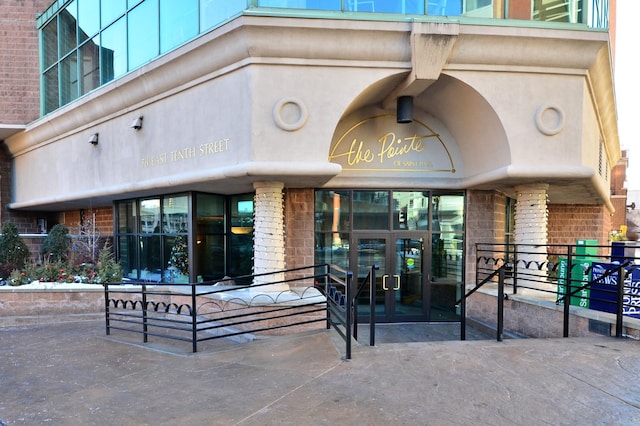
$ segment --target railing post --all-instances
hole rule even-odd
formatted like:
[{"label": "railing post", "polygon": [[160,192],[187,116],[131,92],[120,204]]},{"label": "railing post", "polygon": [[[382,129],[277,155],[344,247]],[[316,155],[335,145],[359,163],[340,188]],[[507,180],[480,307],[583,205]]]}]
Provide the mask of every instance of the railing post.
[{"label": "railing post", "polygon": [[198,327],[197,318],[197,308],[196,304],[197,302],[196,298],[197,294],[197,283],[192,283],[191,286],[192,289],[191,294],[191,302],[192,304],[191,309],[192,331],[192,350],[194,353],[197,352],[197,344],[198,340],[197,333],[197,325]]},{"label": "railing post", "polygon": [[326,328],[327,330],[331,328],[330,313],[330,302],[328,301],[329,293],[329,285],[331,274],[331,264],[325,264],[324,285],[324,294],[327,299],[326,306],[327,310],[326,311]]},{"label": "railing post", "polygon": [[463,283],[461,284],[462,288],[462,295],[460,307],[461,311],[461,322],[460,320],[461,326],[460,335],[462,341],[466,340],[466,296],[465,292],[466,292],[465,284]]},{"label": "railing post", "polygon": [[518,254],[517,256],[518,251],[517,247],[514,243],[513,267],[512,268],[513,294],[517,294],[518,282],[517,263],[518,265]]},{"label": "railing post", "polygon": [[499,271],[498,280],[498,284],[497,311],[497,341],[503,341],[503,336],[504,322],[503,318],[504,314],[504,288],[505,272],[505,268],[501,267]]},{"label": "railing post", "polygon": [[347,302],[345,303],[346,319],[346,325],[345,329],[346,339],[346,359],[351,359],[351,339],[352,313],[352,307],[353,303],[352,298],[352,273],[348,271],[346,275],[346,296]]},{"label": "railing post", "polygon": [[105,319],[106,335],[110,335],[110,319],[109,300],[108,283],[104,283],[104,289],[105,311]]},{"label": "railing post", "polygon": [[148,340],[148,336],[147,331],[148,333],[147,314],[147,303],[146,286],[144,283],[142,286],[142,304],[143,326],[143,341],[146,343]]},{"label": "railing post", "polygon": [[572,278],[573,260],[572,249],[570,245],[567,248],[567,273],[564,296],[563,324],[563,337],[569,337],[569,330],[570,308],[571,296],[573,284]]},{"label": "railing post", "polygon": [[375,346],[375,302],[376,294],[375,296],[376,286],[376,277],[375,270],[379,268],[378,264],[371,267],[371,270],[369,287],[370,291],[370,301],[369,299],[370,307],[369,319],[370,325],[370,346]]},{"label": "railing post", "polygon": [[626,273],[624,265],[620,265],[617,272],[618,275],[617,280],[617,291],[616,318],[615,337],[621,338],[623,333],[623,323],[624,301],[625,279],[625,273]]}]

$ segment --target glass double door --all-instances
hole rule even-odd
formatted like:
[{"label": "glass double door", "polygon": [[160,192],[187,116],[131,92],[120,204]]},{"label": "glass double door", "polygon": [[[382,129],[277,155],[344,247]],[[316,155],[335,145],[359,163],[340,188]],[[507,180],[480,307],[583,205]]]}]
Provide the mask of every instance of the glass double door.
[{"label": "glass double door", "polygon": [[[376,275],[373,301],[375,306],[376,322],[424,321],[428,319],[428,278],[425,251],[424,236],[419,234],[394,233],[387,235],[382,234],[378,235],[356,236],[355,241],[356,250],[351,251],[356,258],[351,261],[357,265],[358,275],[357,279],[358,283],[363,282],[373,265],[379,265]],[[358,298],[358,315],[369,318],[370,292],[366,286]]]}]

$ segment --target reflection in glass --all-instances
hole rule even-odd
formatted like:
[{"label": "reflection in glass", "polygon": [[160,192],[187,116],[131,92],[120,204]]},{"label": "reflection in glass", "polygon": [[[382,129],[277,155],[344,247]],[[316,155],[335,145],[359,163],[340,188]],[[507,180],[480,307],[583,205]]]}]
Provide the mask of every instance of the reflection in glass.
[{"label": "reflection in glass", "polygon": [[60,86],[61,105],[65,105],[78,97],[79,92],[78,81],[77,51],[76,51],[66,57],[60,64],[61,76],[61,88]]},{"label": "reflection in glass", "polygon": [[136,224],[137,218],[137,210],[135,201],[131,200],[119,202],[117,207],[118,217],[118,232],[122,234],[135,233],[137,232],[137,228]]},{"label": "reflection in glass", "polygon": [[428,196],[421,192],[398,192],[393,192],[393,228],[396,230],[427,230],[429,223],[429,209]]},{"label": "reflection in glass", "polygon": [[42,31],[43,55],[43,68],[45,69],[49,67],[53,64],[58,60],[58,36],[57,21],[54,19],[45,26]]},{"label": "reflection in glass", "polygon": [[464,223],[464,197],[460,195],[435,195],[432,197],[433,231],[440,231],[449,232],[453,231],[462,232]]},{"label": "reflection in glass", "polygon": [[127,7],[126,0],[104,0],[100,2],[101,6],[101,12],[102,26],[110,25],[109,24],[121,16],[125,13]]},{"label": "reflection in glass", "polygon": [[190,266],[188,248],[188,239],[187,235],[165,236],[163,237],[164,257],[166,266],[163,282],[185,283],[189,282],[189,268]]},{"label": "reflection in glass", "polygon": [[366,229],[377,230],[388,229],[389,225],[389,191],[354,191],[353,208],[353,230],[362,230]]},{"label": "reflection in glass", "polygon": [[196,217],[195,254],[196,260],[194,265],[196,277],[201,277],[203,281],[209,281],[219,279],[225,276],[225,202],[224,197],[218,195],[206,194],[197,194],[196,199]]},{"label": "reflection in glass", "polygon": [[188,196],[186,195],[166,197],[163,199],[162,212],[162,225],[161,232],[168,234],[183,233],[187,232],[188,226]]},{"label": "reflection in glass", "polygon": [[138,253],[136,245],[137,237],[133,235],[124,235],[117,238],[118,260],[123,271],[123,277],[129,279],[135,280],[139,279],[139,272],[136,266],[138,264],[137,257],[137,253]]},{"label": "reflection in glass", "polygon": [[192,38],[198,34],[198,0],[182,0],[178,2],[174,0],[161,0],[160,7],[160,52],[164,53]]},{"label": "reflection in glass", "polygon": [[463,253],[464,247],[462,234],[452,233],[434,233],[432,240],[432,276],[434,281],[459,282],[462,280],[463,263]]},{"label": "reflection in glass", "polygon": [[81,95],[85,94],[100,86],[100,72],[99,61],[100,57],[99,52],[99,43],[100,37],[96,36],[91,40],[82,45],[80,49],[82,78]]},{"label": "reflection in glass", "polygon": [[55,65],[44,74],[43,82],[44,98],[45,98],[43,111],[45,114],[51,112],[59,107],[59,100],[58,71],[58,67],[59,66]]},{"label": "reflection in glass", "polygon": [[76,25],[76,2],[72,1],[59,15],[59,29],[60,51],[60,56],[63,57],[77,46]]},{"label": "reflection in glass", "polygon": [[102,32],[101,64],[102,84],[106,83],[126,73],[127,69],[126,42],[126,38],[121,36],[126,32],[125,19],[121,19]]},{"label": "reflection in glass", "polygon": [[222,23],[234,16],[237,15],[247,7],[247,0],[201,0],[200,17],[200,31],[201,33]]},{"label": "reflection in glass", "polygon": [[230,197],[231,231],[228,240],[228,251],[229,261],[227,275],[231,276],[246,275],[251,274],[253,269],[253,228],[254,198],[253,194],[244,194]]},{"label": "reflection in glass", "polygon": [[155,282],[162,282],[163,276],[162,251],[161,248],[161,235],[152,235],[150,236],[140,236],[140,274],[139,278],[144,281]]},{"label": "reflection in glass", "polygon": [[78,17],[79,31],[78,38],[80,43],[96,34],[100,28],[100,24],[99,3],[94,0],[78,0]]},{"label": "reflection in glass", "polygon": [[349,234],[350,228],[349,223],[350,209],[349,211],[350,199],[349,192],[331,191],[317,191],[315,199],[315,216],[316,248],[320,250],[328,249],[328,250],[340,247],[348,249]]},{"label": "reflection in glass", "polygon": [[128,69],[131,70],[149,61],[159,54],[159,29],[157,24],[158,20],[158,12],[157,1],[151,1],[147,0],[131,11],[128,16],[128,30],[127,37],[129,41],[128,62]]},{"label": "reflection in glass", "polygon": [[160,233],[160,198],[154,198],[152,199],[145,199],[140,202],[140,215],[141,223],[140,227],[142,233]]}]

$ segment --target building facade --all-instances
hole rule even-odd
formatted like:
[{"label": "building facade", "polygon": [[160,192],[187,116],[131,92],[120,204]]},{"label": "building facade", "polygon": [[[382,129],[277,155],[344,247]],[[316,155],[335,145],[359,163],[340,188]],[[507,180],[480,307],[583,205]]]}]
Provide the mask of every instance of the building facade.
[{"label": "building facade", "polygon": [[459,314],[454,305],[466,283],[473,281],[475,243],[570,244],[583,237],[607,244],[614,209],[610,200],[611,170],[620,158],[608,23],[612,5],[606,1],[470,0],[450,2],[249,0],[225,2],[223,7],[205,0],[176,1],[164,0],[73,0],[44,4],[35,0],[21,10],[25,18],[35,9],[41,13],[27,33],[40,37],[40,65],[37,47],[16,53],[25,64],[24,95],[17,114],[0,117],[5,150],[2,165],[2,219],[24,216],[23,232],[34,232],[26,225],[70,223],[90,214],[113,219],[104,224],[128,279],[151,281],[215,281],[222,277],[267,272],[326,262],[340,264],[361,278],[372,264],[380,264],[380,321],[455,320]]}]

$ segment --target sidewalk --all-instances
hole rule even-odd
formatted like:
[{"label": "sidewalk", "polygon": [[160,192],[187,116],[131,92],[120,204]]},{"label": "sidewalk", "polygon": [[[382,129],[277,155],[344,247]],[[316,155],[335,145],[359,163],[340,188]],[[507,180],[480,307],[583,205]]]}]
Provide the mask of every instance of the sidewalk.
[{"label": "sidewalk", "polygon": [[344,349],[334,332],[322,331],[256,340],[250,343],[212,342],[195,354],[188,352],[189,344],[153,341],[145,347],[120,332],[106,337],[102,320],[0,329],[0,425],[257,425],[600,425],[640,425],[640,341],[610,338],[528,339],[449,341],[383,344],[372,347],[354,344],[352,361],[342,361]]}]

